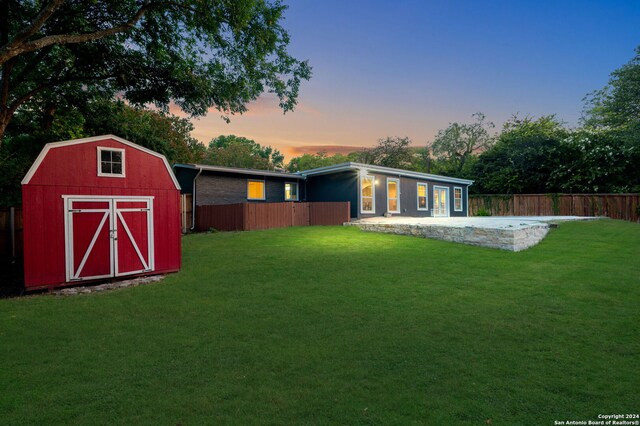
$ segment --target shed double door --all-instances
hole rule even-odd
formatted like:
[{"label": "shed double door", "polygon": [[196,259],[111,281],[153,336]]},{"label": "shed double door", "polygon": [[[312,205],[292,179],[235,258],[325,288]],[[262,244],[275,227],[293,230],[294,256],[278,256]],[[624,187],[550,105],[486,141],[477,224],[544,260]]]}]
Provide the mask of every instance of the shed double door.
[{"label": "shed double door", "polygon": [[65,224],[66,278],[67,282],[114,277],[154,271],[153,218],[153,197],[79,197],[65,196]]}]

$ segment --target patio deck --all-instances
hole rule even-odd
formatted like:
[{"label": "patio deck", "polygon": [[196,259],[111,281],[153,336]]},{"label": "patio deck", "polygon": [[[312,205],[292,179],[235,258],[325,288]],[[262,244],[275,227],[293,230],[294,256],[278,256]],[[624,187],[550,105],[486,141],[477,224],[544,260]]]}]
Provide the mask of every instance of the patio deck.
[{"label": "patio deck", "polygon": [[500,217],[464,217],[460,218],[450,217],[445,218],[383,217],[368,218],[356,220],[345,225],[356,226],[365,231],[380,232],[423,237],[506,250],[517,252],[538,244],[547,234],[550,228],[563,221],[586,220],[594,220],[598,217],[558,216],[502,216]]}]

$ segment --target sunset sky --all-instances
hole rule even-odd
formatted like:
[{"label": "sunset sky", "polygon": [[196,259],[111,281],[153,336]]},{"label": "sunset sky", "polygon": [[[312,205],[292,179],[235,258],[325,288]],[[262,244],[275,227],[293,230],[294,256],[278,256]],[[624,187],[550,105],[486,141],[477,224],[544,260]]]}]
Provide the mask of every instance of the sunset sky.
[{"label": "sunset sky", "polygon": [[474,112],[481,111],[499,127],[513,114],[537,116],[553,113],[573,127],[579,123],[585,94],[605,86],[611,72],[630,60],[640,42],[640,0],[602,1],[576,0],[537,1],[370,0],[289,0],[284,25],[291,34],[290,53],[300,59],[308,59],[313,69],[313,79],[303,83],[298,106],[294,112],[283,114],[275,97],[266,95],[250,105],[248,114],[232,117],[230,124],[225,123],[215,111],[193,122],[196,128],[193,135],[204,143],[221,134],[235,134],[278,149],[288,157],[325,150],[331,152],[346,152],[375,144],[378,139],[388,136],[408,136],[416,146],[423,146],[452,121],[469,122]]}]

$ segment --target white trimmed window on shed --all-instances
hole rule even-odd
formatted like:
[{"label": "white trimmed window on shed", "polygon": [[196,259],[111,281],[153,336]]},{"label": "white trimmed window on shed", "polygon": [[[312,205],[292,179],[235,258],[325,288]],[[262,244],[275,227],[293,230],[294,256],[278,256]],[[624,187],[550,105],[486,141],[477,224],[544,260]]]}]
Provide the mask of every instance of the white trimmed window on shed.
[{"label": "white trimmed window on shed", "polygon": [[125,150],[123,149],[104,147],[97,147],[98,176],[113,177],[125,177]]},{"label": "white trimmed window on shed", "polygon": [[454,187],[454,211],[463,211],[462,192],[462,188],[460,187]]}]

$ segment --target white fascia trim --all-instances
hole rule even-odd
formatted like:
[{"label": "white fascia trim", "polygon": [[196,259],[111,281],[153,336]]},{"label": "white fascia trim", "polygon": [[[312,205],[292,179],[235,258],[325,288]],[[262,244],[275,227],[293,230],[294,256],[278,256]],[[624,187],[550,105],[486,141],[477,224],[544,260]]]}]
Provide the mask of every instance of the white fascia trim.
[{"label": "white fascia trim", "polygon": [[281,172],[270,171],[266,170],[248,169],[230,167],[220,166],[214,166],[199,164],[177,164],[176,167],[199,170],[206,171],[230,173],[234,173],[258,176],[269,176],[278,177],[286,179],[304,180],[306,178],[298,174]]},{"label": "white fascia trim", "polygon": [[46,144],[29,170],[21,182],[21,184],[28,184],[51,148],[55,148],[79,144],[101,141],[107,139],[111,139],[159,158],[163,161],[168,173],[172,180],[177,190],[181,189],[175,176],[165,156],[161,154],[114,135],[110,134],[98,136],[50,143]]},{"label": "white fascia trim", "polygon": [[376,172],[384,174],[390,174],[421,179],[425,179],[447,183],[455,183],[467,185],[472,185],[474,181],[470,180],[443,176],[404,170],[380,166],[350,162],[303,171],[297,173],[306,177],[332,173],[341,171],[354,170],[361,170],[369,172]]}]

